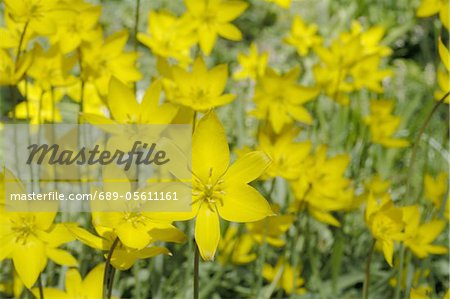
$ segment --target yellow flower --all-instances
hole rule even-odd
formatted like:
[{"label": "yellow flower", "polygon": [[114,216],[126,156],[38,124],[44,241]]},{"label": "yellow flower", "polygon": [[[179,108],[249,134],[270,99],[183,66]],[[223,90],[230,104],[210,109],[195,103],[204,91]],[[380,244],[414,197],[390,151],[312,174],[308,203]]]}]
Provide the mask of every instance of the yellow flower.
[{"label": "yellow flower", "polygon": [[230,23],[232,21],[244,12],[248,5],[247,3],[240,1],[216,0],[185,0],[186,5],[188,10],[186,14],[186,18],[185,23],[193,25],[202,51],[206,55],[210,54],[216,42],[217,36],[220,36],[234,41],[238,41],[242,39],[242,34],[236,26]]},{"label": "yellow flower", "polygon": [[[249,234],[257,243],[261,244],[265,242],[275,247],[283,247],[286,243],[282,236],[288,231],[294,220],[294,215],[274,215],[276,216],[271,216],[259,221],[248,223],[246,225]],[[280,208],[277,204],[272,205],[272,210],[276,213],[278,213]]]},{"label": "yellow flower", "polygon": [[379,93],[383,91],[381,84],[382,80],[391,74],[390,70],[380,69],[381,58],[391,54],[391,49],[385,46],[379,44],[385,32],[384,28],[380,26],[376,26],[364,31],[360,23],[354,21],[350,32],[343,32],[335,39],[331,43],[329,47],[315,47],[314,50],[320,59],[320,63],[316,64],[313,68],[313,73],[318,85],[323,88],[326,94],[333,100],[343,105],[349,105],[349,92],[366,88],[374,92]]},{"label": "yellow flower", "polygon": [[[412,278],[412,286],[417,285],[421,280],[422,279],[426,279],[429,277],[430,273],[430,269],[428,268],[418,268],[418,269],[414,271]],[[403,264],[402,275],[402,280],[400,286],[401,289],[404,290],[406,289],[408,281],[408,266],[405,262],[405,264]],[[397,287],[397,277],[393,277],[389,280],[389,284],[393,287]],[[395,265],[398,269],[399,268],[398,261],[396,261]]]},{"label": "yellow flower", "polygon": [[[440,37],[438,44],[438,49],[441,60],[444,66],[444,69],[440,68],[437,72],[437,82],[439,86],[440,90],[437,90],[434,94],[435,100],[440,100],[446,94],[450,92],[450,79],[449,75],[450,69],[450,55],[449,51],[445,46]],[[447,96],[445,100],[446,103],[450,103],[450,97]]]},{"label": "yellow flower", "polygon": [[[175,227],[168,221],[153,218],[154,213],[144,212],[136,205],[131,202],[125,202],[121,211],[113,212],[97,212],[99,209],[93,209],[92,216],[92,221],[95,227],[101,227],[112,230],[122,244],[129,248],[140,250],[157,241],[167,241],[180,243],[185,241],[185,235]],[[132,191],[131,183],[123,170],[114,165],[106,165],[103,171],[103,191],[108,192],[117,192],[122,195]],[[105,205],[102,201],[96,205]],[[90,204],[94,205],[95,201]],[[97,206],[101,209],[103,207]]]},{"label": "yellow flower", "polygon": [[377,199],[381,198],[387,193],[388,193],[391,186],[391,183],[387,180],[382,179],[379,175],[376,175],[369,180],[364,182],[364,193],[360,195],[355,197],[354,204],[349,209],[354,209],[359,207],[362,203],[368,200],[369,196],[373,196]]},{"label": "yellow flower", "polygon": [[287,74],[280,74],[269,68],[264,76],[258,80],[255,91],[254,100],[256,104],[256,109],[253,113],[259,119],[267,119],[276,133],[280,133],[284,125],[291,125],[295,120],[307,124],[311,124],[313,120],[309,112],[302,105],[313,100],[317,95],[319,90],[315,88],[302,86],[296,82],[300,73],[299,67],[291,69]]},{"label": "yellow flower", "polygon": [[190,54],[190,48],[195,44],[196,39],[191,28],[179,18],[166,11],[156,12],[150,10],[148,18],[148,26],[147,30],[148,34],[138,33],[137,37],[139,41],[152,50],[153,54],[168,58],[174,58],[184,65],[191,61]]},{"label": "yellow flower", "polygon": [[418,8],[416,12],[416,15],[423,18],[432,16],[438,13],[439,13],[439,17],[442,23],[445,27],[445,28],[449,29],[449,12],[450,8],[448,0],[422,0],[421,4]]},{"label": "yellow flower", "polygon": [[303,286],[305,282],[303,278],[300,276],[301,270],[299,266],[297,269],[294,268],[287,262],[282,258],[280,258],[274,268],[268,264],[264,264],[262,274],[265,279],[272,282],[279,276],[279,279],[276,285],[284,290],[288,295],[293,294],[298,294],[298,295],[306,293],[306,290]]},{"label": "yellow flower", "polygon": [[291,31],[287,37],[284,40],[286,43],[295,47],[299,56],[306,56],[311,48],[321,45],[323,39],[317,34],[318,28],[316,24],[306,25],[300,16],[296,16],[292,24]]},{"label": "yellow flower", "polygon": [[61,122],[62,118],[58,104],[63,97],[63,93],[58,89],[53,90],[53,96],[51,90],[43,90],[39,85],[28,82],[26,87],[25,81],[21,81],[18,85],[18,89],[23,96],[27,95],[27,99],[14,107],[17,119],[25,119],[29,118],[30,124],[56,123]]},{"label": "yellow flower", "polygon": [[361,51],[363,51],[358,54],[364,58],[374,55],[381,57],[389,56],[393,51],[387,46],[386,46],[381,43],[386,31],[383,26],[376,26],[370,27],[365,30],[361,24],[357,21],[352,21],[351,32],[347,33],[345,32],[339,37],[345,42],[355,39],[359,42],[361,47]]},{"label": "yellow flower", "polygon": [[[5,197],[4,190],[1,190],[0,209],[0,261],[8,258],[12,259],[16,271],[26,287],[31,288],[38,278],[40,274],[45,268],[49,259],[60,265],[73,266],[77,266],[77,261],[72,255],[58,247],[66,243],[70,242],[74,239],[63,224],[55,224],[53,223],[57,213],[57,206],[54,206],[56,212],[34,212],[36,207],[34,202],[27,202],[26,212],[9,212],[7,206],[4,202]],[[6,170],[0,177],[2,184],[0,188],[4,188],[4,183],[8,181],[11,193],[26,193],[25,189],[21,182]]]},{"label": "yellow flower", "polygon": [[394,246],[394,242],[403,240],[404,238],[403,230],[405,226],[403,219],[403,210],[394,206],[394,205],[388,193],[380,199],[376,199],[372,194],[368,199],[365,214],[365,221],[371,232],[373,237],[376,241],[377,246],[381,248],[383,252],[386,261],[392,268],[393,262]]},{"label": "yellow flower", "polygon": [[238,54],[237,58],[240,65],[240,70],[236,71],[233,76],[235,80],[239,80],[250,79],[255,80],[263,76],[265,73],[268,61],[268,54],[269,53],[265,52],[260,55],[256,44],[252,43],[249,50],[249,54],[247,55],[241,54],[243,53]]},{"label": "yellow flower", "polygon": [[[83,91],[83,95],[84,99],[83,104],[83,109],[82,113],[87,113],[92,114],[103,115],[107,107],[105,102],[100,96],[95,86],[92,82],[88,81],[84,82]],[[74,101],[79,103],[81,99],[81,88],[82,86],[80,78],[77,78],[76,83],[72,85],[64,87],[57,89],[62,91]]]},{"label": "yellow flower", "polygon": [[37,35],[31,30],[26,30],[25,34],[23,34],[24,30],[25,24],[16,22],[8,13],[9,12],[5,11],[4,18],[6,27],[0,27],[0,36],[2,37],[2,41],[0,45],[0,48],[4,48],[13,49],[16,55],[22,37],[21,51],[26,50],[29,41]]},{"label": "yellow flower", "polygon": [[[138,259],[147,259],[162,254],[171,254],[167,248],[156,246],[148,246],[142,249],[135,249],[127,247],[121,242],[119,242],[116,247],[111,257],[111,264],[117,269],[123,271],[130,269]],[[68,226],[68,228],[73,235],[80,241],[88,246],[98,250],[106,251],[110,250],[117,236],[111,228],[104,227],[94,224],[94,228],[98,236],[91,233],[83,228],[76,226]],[[166,231],[162,231],[163,234],[168,232]]]},{"label": "yellow flower", "polygon": [[230,262],[236,265],[242,265],[247,264],[255,260],[257,256],[252,250],[254,243],[252,238],[247,234],[238,235],[238,228],[235,226],[229,226],[225,234],[224,238],[220,240],[218,248],[219,252],[218,261],[224,265]]},{"label": "yellow flower", "polygon": [[448,222],[449,220],[450,222],[450,193],[447,197],[446,205],[444,215]]},{"label": "yellow flower", "polygon": [[433,220],[427,223],[420,224],[420,212],[418,206],[403,207],[403,220],[406,225],[405,228],[405,236],[404,243],[418,258],[424,258],[431,254],[444,254],[448,252],[448,247],[431,244],[445,228],[445,222],[441,220]]},{"label": "yellow flower", "polygon": [[7,12],[17,22],[27,24],[28,27],[40,35],[49,35],[55,33],[57,26],[57,21],[65,19],[71,14],[71,11],[57,0],[4,0]]},{"label": "yellow flower", "polygon": [[11,298],[20,298],[24,288],[23,282],[21,280],[18,276],[17,271],[13,270],[13,276],[12,281],[8,281],[0,283],[0,293],[3,293],[7,295],[11,296]]},{"label": "yellow flower", "polygon": [[433,205],[439,210],[445,198],[446,193],[448,188],[448,174],[445,172],[441,172],[434,178],[429,174],[425,174],[424,180],[425,198],[432,202]]},{"label": "yellow flower", "polygon": [[204,260],[213,261],[220,238],[220,218],[233,222],[251,222],[260,220],[273,214],[268,202],[252,187],[247,184],[260,176],[268,166],[270,162],[269,158],[262,152],[251,152],[240,158],[233,164],[229,166],[230,154],[224,129],[214,112],[212,110],[200,120],[194,133],[192,150],[193,154],[192,163],[193,181],[193,197],[192,212],[185,219],[196,216],[195,233],[195,238],[201,255]]},{"label": "yellow flower", "polygon": [[[82,115],[87,121],[93,124],[114,124],[118,125],[123,124],[169,124],[175,116],[177,112],[177,107],[169,103],[159,104],[162,87],[160,81],[157,80],[151,83],[144,94],[141,104],[136,99],[133,90],[114,77],[112,77],[109,86],[109,92],[107,98],[107,103],[112,119],[97,115],[86,113]],[[119,126],[114,126],[115,130]]]},{"label": "yellow flower", "polygon": [[27,72],[28,75],[35,80],[35,83],[39,85],[43,90],[47,91],[51,89],[52,87],[67,86],[75,83],[75,78],[70,73],[76,62],[75,57],[71,57],[69,58],[63,55],[55,45],[46,51],[39,45],[35,47],[34,55],[34,59]]},{"label": "yellow flower", "polygon": [[92,5],[84,2],[78,3],[70,3],[70,10],[77,12],[68,18],[60,20],[60,23],[55,34],[49,37],[52,44],[57,44],[62,53],[68,53],[79,47],[82,42],[92,42],[96,39],[101,38],[101,30],[97,29],[96,26],[101,14],[101,6]]},{"label": "yellow flower", "polygon": [[226,84],[228,76],[228,68],[226,64],[222,64],[214,67],[208,70],[202,58],[197,58],[194,62],[191,73],[178,66],[174,66],[171,70],[173,80],[170,85],[166,84],[165,87],[169,96],[170,101],[190,108],[197,111],[207,111],[215,107],[224,105],[234,100],[235,95],[229,94],[223,94]]},{"label": "yellow flower", "polygon": [[265,0],[266,2],[273,3],[281,7],[282,8],[286,9],[290,8],[292,0]]},{"label": "yellow flower", "polygon": [[429,295],[431,293],[432,289],[428,286],[420,286],[422,287],[411,288],[410,295],[409,299],[428,299],[430,298]]},{"label": "yellow flower", "polygon": [[[53,299],[93,298],[102,298],[103,279],[105,264],[103,263],[94,267],[86,276],[83,280],[78,270],[73,268],[68,270],[65,274],[65,292],[59,289],[53,288],[44,288],[43,290],[44,298]],[[39,299],[39,289],[33,287],[32,292],[35,297]],[[112,298],[117,298],[113,296]]]},{"label": "yellow flower", "polygon": [[20,58],[17,64],[15,62],[12,57],[8,54],[7,50],[0,49],[0,86],[5,85],[15,85],[23,78],[24,74],[32,63],[32,57],[31,53],[27,53]]},{"label": "yellow flower", "polygon": [[409,143],[406,139],[394,138],[393,136],[400,125],[401,119],[400,117],[392,115],[394,107],[394,102],[387,100],[372,100],[370,103],[370,114],[364,118],[365,123],[368,125],[371,133],[371,139],[373,143],[380,144],[386,147],[395,148],[408,147]]},{"label": "yellow flower", "polygon": [[103,97],[107,95],[110,80],[112,76],[117,78],[124,83],[130,83],[135,82],[141,79],[142,75],[135,65],[138,55],[136,52],[123,52],[128,38],[128,31],[119,31],[104,39],[99,39],[87,44],[81,46],[83,63],[83,76],[85,81],[89,81],[95,84],[100,95]]},{"label": "yellow flower", "polygon": [[388,69],[378,69],[381,61],[381,57],[373,55],[373,56],[366,57],[362,63],[357,63],[354,67],[350,69],[349,74],[353,79],[352,86],[353,89],[360,90],[366,88],[374,92],[379,93],[383,93],[383,88],[381,83],[383,79],[392,75],[392,71]]},{"label": "yellow flower", "polygon": [[345,154],[337,155],[331,158],[327,157],[327,146],[321,146],[317,149],[315,154],[310,154],[301,167],[302,171],[297,179],[291,182],[291,186],[294,192],[296,200],[289,209],[293,212],[306,208],[311,215],[319,221],[335,226],[340,226],[339,222],[332,214],[332,212],[346,210],[352,206],[353,202],[353,190],[351,186],[351,181],[344,176],[350,160],[349,156]]},{"label": "yellow flower", "polygon": [[275,177],[279,176],[289,180],[297,179],[302,171],[303,163],[311,151],[312,145],[310,141],[293,142],[293,140],[299,131],[296,130],[288,130],[277,136],[272,136],[262,130],[259,136],[259,144],[258,148],[267,154],[271,158],[272,162],[268,169],[266,170],[266,174],[270,177]]}]

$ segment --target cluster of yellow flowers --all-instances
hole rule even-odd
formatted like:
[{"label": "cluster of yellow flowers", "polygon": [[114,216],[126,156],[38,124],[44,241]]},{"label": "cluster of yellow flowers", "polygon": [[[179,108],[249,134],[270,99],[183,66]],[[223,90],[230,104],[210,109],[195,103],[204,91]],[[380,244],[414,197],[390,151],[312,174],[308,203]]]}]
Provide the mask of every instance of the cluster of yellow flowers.
[{"label": "cluster of yellow flowers", "polygon": [[[430,173],[424,179],[424,197],[430,202],[404,206],[394,202],[389,182],[374,173],[371,182],[363,187],[351,170],[352,153],[336,151],[313,135],[312,127],[319,122],[315,107],[320,99],[335,107],[353,109],[352,104],[363,91],[370,94],[369,112],[357,119],[370,133],[370,145],[379,148],[409,148],[408,138],[395,137],[402,126],[402,118],[394,114],[395,100],[377,99],[384,94],[383,81],[394,73],[386,62],[393,51],[382,42],[386,30],[381,26],[367,27],[355,20],[349,29],[330,40],[320,34],[319,27],[298,15],[294,17],[291,29],[281,40],[294,48],[300,58],[313,57],[312,80],[304,80],[300,64],[281,71],[271,65],[271,56],[256,42],[252,42],[247,52],[237,54],[238,66],[231,77],[228,64],[210,65],[218,37],[237,42],[243,39],[240,29],[233,23],[249,6],[248,2],[220,0],[184,0],[186,10],[179,16],[165,10],[149,11],[147,32],[135,32],[135,50],[127,51],[129,33],[125,30],[105,36],[99,21],[103,8],[81,0],[4,0],[5,27],[0,28],[0,85],[18,88],[20,100],[12,94],[9,116],[13,122],[21,121],[33,124],[65,122],[59,103],[64,99],[78,104],[78,121],[96,125],[113,124],[192,124],[192,211],[171,213],[141,212],[132,209],[122,212],[94,212],[87,228],[78,223],[58,221],[56,206],[54,212],[36,213],[30,203],[29,212],[10,212],[4,203],[3,184],[0,188],[0,261],[12,259],[15,278],[37,297],[60,298],[99,298],[112,291],[111,267],[123,271],[130,269],[137,260],[172,254],[164,243],[185,243],[189,238],[173,222],[195,220],[193,236],[200,256],[207,262],[217,258],[224,267],[230,264],[243,265],[258,260],[257,273],[287,294],[304,294],[308,280],[301,277],[302,263],[297,259],[301,220],[313,218],[320,225],[341,229],[344,215],[353,211],[363,217],[372,236],[373,248],[381,250],[388,264],[401,272],[404,265],[394,263],[395,243],[401,244],[400,252],[406,248],[419,259],[448,252],[447,246],[434,244],[448,223],[449,205],[447,175],[443,173],[434,178]],[[243,102],[245,111],[258,127],[252,132],[254,143],[241,148],[232,147],[216,109],[235,101]],[[107,264],[90,265],[90,272],[82,280],[77,259],[63,246],[75,239],[103,254]],[[140,55],[137,51],[137,41],[148,48],[156,59],[157,73],[140,99],[135,84],[143,78],[137,64]],[[71,268],[65,272],[65,291],[41,286],[40,277],[49,261]],[[434,97],[448,101],[450,56],[441,39],[437,46],[444,66],[436,73],[440,89]],[[429,16],[439,12],[444,26],[448,27],[448,1],[425,0],[416,12],[419,17]],[[250,101],[228,91],[227,82],[232,78],[249,89]],[[16,181],[18,190],[25,189],[9,170],[1,172],[1,181]],[[264,249],[268,244],[280,253],[276,258],[266,260]],[[129,180],[119,168],[107,166],[104,172]],[[291,4],[290,0],[266,0],[287,9]],[[117,186],[104,182],[102,191],[114,191]],[[279,194],[279,185],[287,185],[288,194]],[[410,294],[422,292],[415,284]],[[13,290],[19,298],[22,287]],[[130,181],[125,191],[133,190]],[[225,222],[247,223],[241,226]]]}]

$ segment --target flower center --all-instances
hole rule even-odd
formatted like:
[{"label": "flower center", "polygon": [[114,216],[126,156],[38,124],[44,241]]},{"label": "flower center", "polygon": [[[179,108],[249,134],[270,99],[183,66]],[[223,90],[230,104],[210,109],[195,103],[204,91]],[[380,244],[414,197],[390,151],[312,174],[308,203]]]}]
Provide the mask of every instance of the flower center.
[{"label": "flower center", "polygon": [[125,212],[124,215],[124,219],[128,222],[129,222],[135,227],[140,224],[144,224],[145,222],[145,216],[141,215],[140,213],[134,212]]},{"label": "flower center", "polygon": [[205,11],[201,17],[202,22],[207,25],[209,26],[213,25],[216,21],[216,13],[214,11],[210,10],[209,11]]},{"label": "flower center", "polygon": [[202,88],[195,88],[191,90],[191,96],[193,103],[202,104],[206,102],[207,102],[207,98],[209,94],[210,93],[206,90]]},{"label": "flower center", "polygon": [[16,242],[19,243],[25,244],[29,235],[32,234],[35,229],[35,220],[34,216],[32,217],[21,217],[20,221],[17,221],[11,220],[13,225],[12,224],[12,229],[15,234],[16,238]]},{"label": "flower center", "polygon": [[210,204],[215,204],[219,201],[219,204],[223,205],[223,196],[225,193],[223,190],[223,180],[219,178],[215,181],[213,181],[212,176],[212,169],[210,169],[209,177],[206,182],[202,181],[197,177],[194,178],[193,195],[194,198],[193,203],[200,201]]},{"label": "flower center", "polygon": [[377,215],[379,216],[374,219],[373,228],[374,226],[374,236],[377,238],[384,239],[389,238],[392,234],[396,232],[396,226],[395,224],[390,218],[383,215]]}]

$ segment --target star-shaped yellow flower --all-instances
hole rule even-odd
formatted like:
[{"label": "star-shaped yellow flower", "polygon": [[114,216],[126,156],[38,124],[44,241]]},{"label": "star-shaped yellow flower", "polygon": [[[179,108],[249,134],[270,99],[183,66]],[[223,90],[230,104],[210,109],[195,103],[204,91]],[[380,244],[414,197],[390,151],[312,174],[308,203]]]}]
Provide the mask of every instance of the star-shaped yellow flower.
[{"label": "star-shaped yellow flower", "polygon": [[186,15],[186,20],[187,24],[193,24],[198,37],[200,47],[205,55],[209,55],[211,52],[216,42],[218,36],[220,36],[234,41],[238,41],[242,39],[242,34],[236,26],[230,23],[232,21],[244,12],[248,5],[247,3],[240,1],[214,0],[185,0],[188,11]]}]

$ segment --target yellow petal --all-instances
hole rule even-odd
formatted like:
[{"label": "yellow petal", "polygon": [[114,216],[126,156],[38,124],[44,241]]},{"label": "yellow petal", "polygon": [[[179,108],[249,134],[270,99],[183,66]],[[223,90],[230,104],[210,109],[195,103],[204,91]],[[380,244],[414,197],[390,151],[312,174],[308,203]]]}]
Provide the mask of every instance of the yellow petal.
[{"label": "yellow petal", "polygon": [[129,88],[123,83],[114,77],[112,77],[110,81],[109,90],[108,100],[108,104],[110,111],[112,115],[115,120],[121,123],[127,123],[131,121],[133,117],[137,117],[139,111],[139,107],[135,98],[133,91]]},{"label": "yellow petal", "polygon": [[[443,43],[441,38],[439,38],[438,47],[438,49],[441,60],[448,71],[450,71],[450,55],[449,51]],[[447,81],[447,87],[449,83]]]},{"label": "yellow petal", "polygon": [[169,228],[165,229],[161,228],[155,228],[157,229],[152,229],[149,233],[153,239],[166,242],[182,243],[186,241],[187,238],[185,234],[181,231],[176,228]]},{"label": "yellow petal", "polygon": [[219,21],[224,22],[228,22],[234,20],[246,10],[248,6],[248,4],[242,1],[222,1],[219,9],[219,13],[217,17]]},{"label": "yellow petal", "polygon": [[83,294],[85,298],[102,298],[103,277],[105,265],[104,263],[98,265],[88,273],[82,283],[82,294]]},{"label": "yellow petal", "polygon": [[170,123],[175,116],[178,110],[176,106],[166,103],[161,105],[159,104],[161,91],[162,87],[161,82],[158,80],[151,83],[151,84],[146,91],[143,98],[142,103],[140,106],[141,120],[142,123],[157,124],[165,124]]},{"label": "yellow petal", "polygon": [[202,50],[204,54],[208,56],[211,52],[216,42],[217,36],[217,32],[213,30],[210,26],[204,26],[199,29],[199,41],[200,47]]},{"label": "yellow petal", "polygon": [[441,0],[422,0],[421,4],[418,9],[416,13],[418,17],[426,17],[431,16],[437,13],[439,10],[441,6]]},{"label": "yellow petal", "polygon": [[224,190],[225,194],[222,200],[224,205],[218,203],[217,208],[221,217],[227,221],[238,222],[251,222],[260,220],[268,216],[274,215],[274,214],[270,206],[266,200],[257,190],[250,186],[245,184],[240,186],[234,185]]},{"label": "yellow petal", "polygon": [[205,9],[205,5],[206,1],[192,0],[185,0],[185,5],[186,3],[187,8],[191,14],[196,15],[200,14]]},{"label": "yellow petal", "polygon": [[101,250],[108,250],[111,246],[112,244],[106,240],[92,234],[86,230],[80,227],[70,227],[69,229],[76,237],[79,240],[83,243],[90,247]]},{"label": "yellow petal", "polygon": [[163,247],[153,246],[152,247],[148,247],[143,249],[136,252],[136,257],[140,259],[144,259],[153,257],[158,255],[163,254],[169,255],[171,253],[170,252],[167,248]]},{"label": "yellow petal", "polygon": [[436,239],[441,233],[444,230],[445,226],[445,222],[440,220],[434,220],[420,226],[418,232],[418,236],[422,243],[430,243]]},{"label": "yellow petal", "polygon": [[225,88],[228,77],[228,67],[225,63],[220,65],[216,66],[209,71],[207,75],[209,81],[211,93],[215,95],[221,95],[223,92]]},{"label": "yellow petal", "polygon": [[192,149],[193,155],[193,172],[197,177],[206,182],[210,177],[214,183],[227,169],[230,157],[228,144],[224,129],[214,111],[211,111],[204,116],[199,122],[194,132]]},{"label": "yellow petal", "polygon": [[195,230],[195,238],[200,254],[204,260],[209,261],[213,261],[220,238],[220,224],[219,219],[216,208],[212,205],[207,204],[203,203],[200,208],[196,219]]},{"label": "yellow petal", "polygon": [[439,17],[443,25],[447,30],[447,32],[450,28],[450,19],[449,21],[450,15],[449,17],[450,3],[447,1],[445,1],[440,10]]},{"label": "yellow petal", "polygon": [[58,223],[58,224],[53,225],[51,229],[45,236],[45,240],[49,246],[56,247],[60,246],[61,245],[72,241],[76,239],[75,238],[69,231],[67,227],[73,224],[70,224],[66,223],[66,225]]},{"label": "yellow petal", "polygon": [[429,253],[434,254],[446,254],[448,252],[448,248],[444,246],[436,245],[430,245],[426,246],[426,249]]},{"label": "yellow petal", "polygon": [[[44,288],[44,298],[47,299],[71,299],[74,297],[69,296],[61,290],[53,288]],[[31,291],[35,297],[36,298],[40,298],[39,288],[33,288]]]},{"label": "yellow petal", "polygon": [[126,44],[128,37],[128,33],[126,29],[119,31],[112,34],[106,38],[103,46],[102,53],[106,54],[109,57],[115,57],[119,56],[122,52]]},{"label": "yellow petal", "polygon": [[273,267],[267,264],[264,264],[262,272],[262,275],[266,280],[271,281],[274,279],[275,275]]},{"label": "yellow petal", "polygon": [[46,257],[44,244],[40,240],[30,237],[29,237],[25,244],[17,244],[13,253],[13,259],[14,267],[18,274],[20,278],[24,283],[27,288],[31,288],[34,284],[38,278],[39,274],[43,271],[47,263],[47,257]]},{"label": "yellow petal", "polygon": [[300,106],[291,106],[290,108],[289,106],[289,111],[288,113],[296,120],[300,122],[302,122],[306,124],[312,124],[313,119],[312,118],[309,112],[304,107]]},{"label": "yellow petal", "polygon": [[47,248],[46,252],[48,257],[57,264],[66,266],[73,267],[77,266],[78,264],[77,260],[69,253],[66,251],[60,249],[52,248]]},{"label": "yellow petal", "polygon": [[15,241],[12,236],[8,236],[0,238],[0,261],[1,261],[6,258],[10,257],[10,256],[13,252],[15,245]]},{"label": "yellow petal", "polygon": [[78,270],[74,269],[70,269],[66,271],[65,283],[65,287],[68,294],[69,295],[73,295],[71,296],[76,297],[76,294],[80,292],[82,289],[82,279],[80,274]]},{"label": "yellow petal", "polygon": [[238,41],[242,40],[242,34],[240,30],[234,25],[230,23],[224,23],[218,27],[218,34],[223,37],[229,39],[229,40]]},{"label": "yellow petal", "polygon": [[309,211],[310,214],[319,221],[325,223],[338,227],[340,227],[340,224],[338,220],[329,212],[318,210],[319,209],[310,208]]},{"label": "yellow petal", "polygon": [[133,225],[133,223],[127,221],[123,221],[116,229],[116,233],[120,240],[124,245],[132,248],[141,249],[147,246],[151,240],[150,236],[147,231],[146,227],[141,224]]},{"label": "yellow petal", "polygon": [[394,242],[392,241],[383,241],[382,244],[382,248],[385,259],[392,268],[393,264],[394,244]]},{"label": "yellow petal", "polygon": [[226,173],[223,178],[226,185],[242,184],[246,184],[256,179],[263,174],[263,173],[271,163],[270,157],[261,151],[254,151],[244,155],[244,156],[238,159],[235,163],[231,165]]}]

